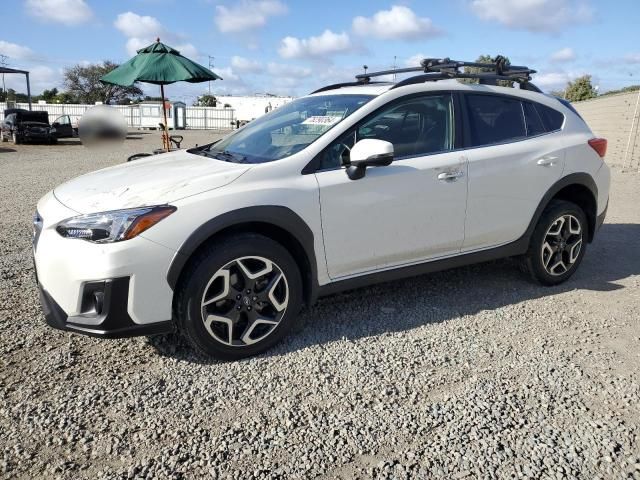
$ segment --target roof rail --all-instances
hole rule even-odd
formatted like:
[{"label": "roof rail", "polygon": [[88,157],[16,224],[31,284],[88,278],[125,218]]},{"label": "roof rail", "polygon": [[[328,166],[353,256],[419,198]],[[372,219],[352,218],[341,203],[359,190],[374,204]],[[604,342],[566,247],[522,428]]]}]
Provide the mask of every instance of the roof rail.
[{"label": "roof rail", "polygon": [[[369,84],[372,78],[387,75],[391,75],[400,73],[421,72],[425,74],[408,78],[396,84],[393,88],[410,84],[456,78],[479,79],[480,83],[495,84],[497,80],[516,81],[525,89],[536,91],[541,91],[530,83],[531,77],[536,71],[525,66],[518,66],[510,65],[505,57],[498,55],[493,63],[484,63],[453,60],[446,58],[439,59],[435,58],[425,58],[420,62],[420,66],[366,73],[356,75],[356,80],[361,84]],[[472,67],[484,69],[480,72],[469,72],[459,71],[465,67]]]},{"label": "roof rail", "polygon": [[[350,82],[338,83],[322,87],[310,93],[310,95],[313,94],[344,87],[355,86],[360,86],[364,83],[360,81],[356,81],[354,82]],[[368,84],[388,84],[391,82],[365,82]]]}]

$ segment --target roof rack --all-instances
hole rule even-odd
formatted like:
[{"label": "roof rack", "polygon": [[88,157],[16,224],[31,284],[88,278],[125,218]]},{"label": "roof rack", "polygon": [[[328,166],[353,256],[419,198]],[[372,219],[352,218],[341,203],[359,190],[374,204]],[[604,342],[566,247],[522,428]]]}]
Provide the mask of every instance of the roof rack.
[{"label": "roof rack", "polygon": [[[448,79],[478,79],[481,84],[496,85],[498,80],[510,81],[519,83],[521,89],[538,92],[542,91],[530,82],[531,75],[537,72],[525,66],[516,66],[510,65],[505,57],[498,55],[492,63],[486,63],[459,61],[446,58],[439,59],[435,58],[425,58],[420,62],[420,66],[372,72],[356,75],[356,82],[337,84],[321,88],[313,93],[349,86],[365,85],[372,83],[386,83],[384,82],[371,82],[371,78],[402,73],[421,72],[424,74],[410,77],[395,84],[392,88],[396,88],[407,85]],[[484,69],[480,72],[469,72],[459,71],[465,67],[472,67]]]}]

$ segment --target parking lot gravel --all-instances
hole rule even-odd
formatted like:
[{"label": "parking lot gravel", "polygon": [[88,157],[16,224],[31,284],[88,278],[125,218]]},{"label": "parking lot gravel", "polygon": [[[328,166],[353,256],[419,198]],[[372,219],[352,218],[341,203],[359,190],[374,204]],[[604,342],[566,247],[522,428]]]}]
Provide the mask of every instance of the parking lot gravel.
[{"label": "parking lot gravel", "polygon": [[[264,355],[242,361],[222,363],[201,358],[176,336],[102,341],[46,328],[39,305],[31,257],[31,219],[37,200],[54,186],[74,176],[124,161],[127,155],[158,147],[158,133],[134,131],[121,149],[91,152],[72,139],[53,146],[0,144],[0,478],[202,478],[425,478],[582,478],[640,478],[640,175],[614,168],[608,218],[576,275],[563,286],[547,288],[532,284],[510,259],[379,285],[326,298],[301,314],[300,325],[281,345]],[[211,141],[214,133],[186,131],[184,146]]]}]

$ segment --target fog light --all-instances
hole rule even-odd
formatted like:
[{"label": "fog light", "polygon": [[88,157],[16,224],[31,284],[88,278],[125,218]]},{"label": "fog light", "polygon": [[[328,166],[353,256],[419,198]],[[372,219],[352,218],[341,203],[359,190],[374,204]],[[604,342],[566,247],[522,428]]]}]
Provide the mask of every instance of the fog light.
[{"label": "fog light", "polygon": [[102,312],[104,301],[104,292],[100,291],[97,291],[93,293],[93,298],[94,310],[96,314],[96,315],[100,315]]}]

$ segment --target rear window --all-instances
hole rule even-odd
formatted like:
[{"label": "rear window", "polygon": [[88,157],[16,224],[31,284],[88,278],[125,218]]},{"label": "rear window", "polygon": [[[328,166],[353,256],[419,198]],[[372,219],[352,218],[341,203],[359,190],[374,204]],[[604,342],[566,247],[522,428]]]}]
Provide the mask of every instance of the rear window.
[{"label": "rear window", "polygon": [[564,121],[564,115],[556,110],[552,108],[539,104],[536,104],[535,107],[540,116],[547,131],[555,131],[561,129]]},{"label": "rear window", "polygon": [[525,138],[527,134],[521,103],[519,100],[493,95],[477,95],[471,94],[466,96],[466,100],[469,116],[471,140],[472,146],[479,146],[512,141]]},{"label": "rear window", "polygon": [[523,107],[527,132],[527,136],[533,136],[540,135],[546,133],[546,129],[545,128],[542,120],[533,104],[528,102],[523,102]]}]

